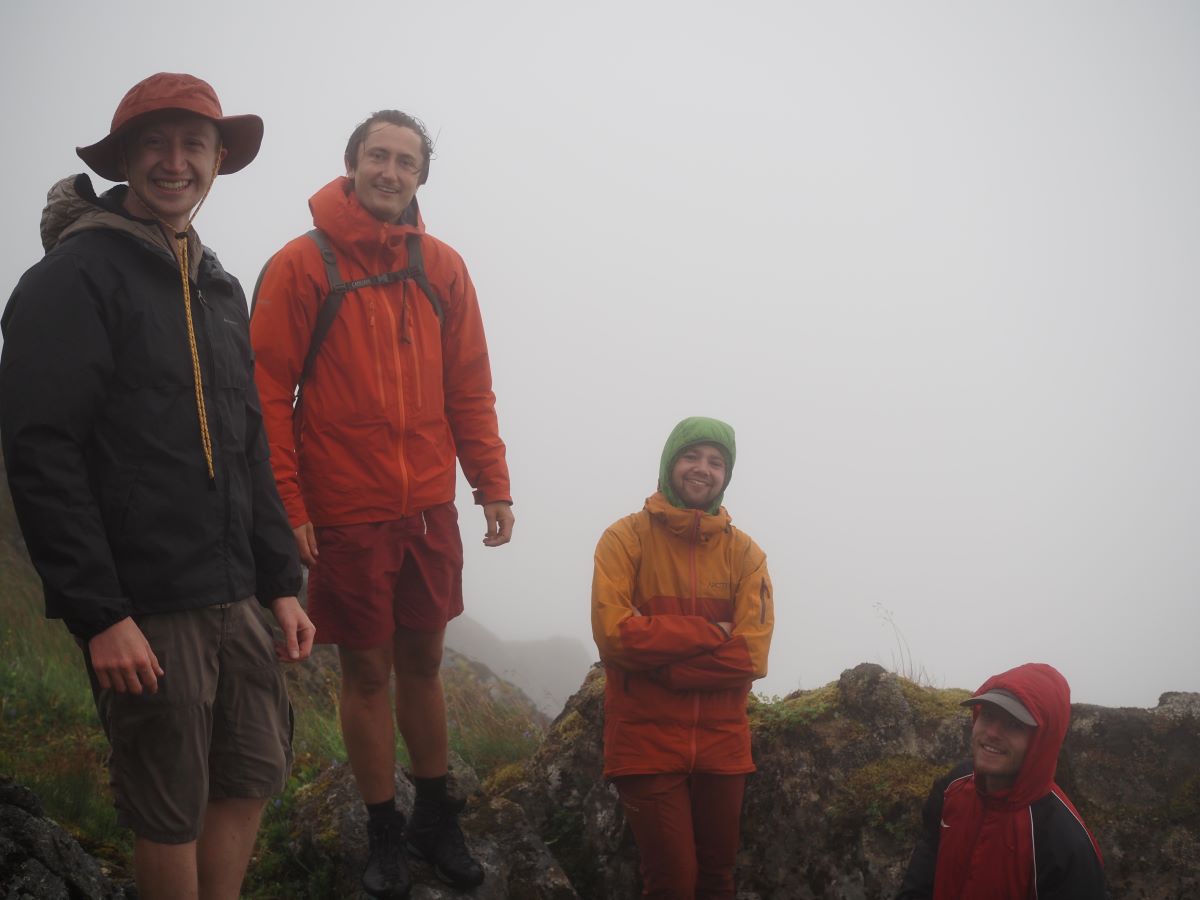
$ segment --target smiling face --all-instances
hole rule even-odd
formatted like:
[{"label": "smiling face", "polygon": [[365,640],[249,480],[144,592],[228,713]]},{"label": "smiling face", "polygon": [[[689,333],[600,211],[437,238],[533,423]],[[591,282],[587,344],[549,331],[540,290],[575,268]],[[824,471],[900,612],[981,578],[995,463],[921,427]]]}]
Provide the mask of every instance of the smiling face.
[{"label": "smiling face", "polygon": [[158,218],[179,232],[186,228],[193,209],[201,202],[213,181],[218,154],[222,160],[227,152],[221,147],[218,129],[210,119],[187,113],[168,113],[138,126],[124,140],[124,173],[130,187],[124,202],[125,210],[140,218]]},{"label": "smiling face", "polygon": [[386,222],[396,222],[408,207],[416,192],[424,163],[423,146],[420,136],[412,129],[383,122],[371,126],[358,149],[357,159],[353,166],[347,166],[347,175],[362,206],[376,218]]},{"label": "smiling face", "polygon": [[670,479],[671,487],[686,507],[707,510],[724,488],[727,476],[727,468],[724,455],[716,444],[702,443],[687,447],[681,452],[672,466]]},{"label": "smiling face", "polygon": [[989,793],[1010,788],[1015,783],[1036,729],[1019,721],[1009,713],[992,703],[984,702],[978,704],[979,713],[973,725],[971,742],[974,772],[982,781],[984,790]]}]

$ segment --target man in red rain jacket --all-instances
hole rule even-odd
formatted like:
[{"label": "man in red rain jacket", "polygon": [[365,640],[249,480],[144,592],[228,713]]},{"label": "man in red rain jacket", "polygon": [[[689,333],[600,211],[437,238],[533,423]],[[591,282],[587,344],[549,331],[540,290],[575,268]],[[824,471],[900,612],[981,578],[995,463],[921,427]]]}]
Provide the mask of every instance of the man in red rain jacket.
[{"label": "man in red rain jacket", "polygon": [[[514,522],[504,444],[499,436],[488,351],[476,292],[460,255],[425,231],[415,194],[428,177],[432,145],[422,123],[403,112],[385,109],[372,115],[352,132],[344,156],[346,171],[309,200],[314,224],[327,241],[341,278],[350,285],[307,372],[307,360],[331,283],[323,251],[308,235],[284,245],[264,270],[251,327],[258,384],[276,480],[303,562],[310,570],[308,607],[322,642],[338,644],[342,672],[341,721],[347,754],[368,813],[369,854],[362,885],[374,897],[403,897],[412,887],[404,851],[431,862],[440,878],[464,890],[483,882],[484,870],[470,854],[458,823],[459,804],[447,795],[448,751],[445,703],[439,674],[446,623],[462,612],[462,547],[455,504],[456,466],[460,464],[488,523],[484,544],[492,548],[509,542]],[[393,715],[408,748],[416,795],[410,822],[395,808]],[[389,681],[395,677],[395,704],[389,697]],[[303,381],[302,402],[293,403]]]},{"label": "man in red rain jacket", "polygon": [[924,831],[917,844],[896,900],[1105,900],[1101,852],[1074,806],[1054,780],[1058,755],[1070,721],[1070,694],[1067,682],[1051,665],[1028,663],[988,679],[964,705],[972,707],[971,759],[934,784],[923,811]]}]

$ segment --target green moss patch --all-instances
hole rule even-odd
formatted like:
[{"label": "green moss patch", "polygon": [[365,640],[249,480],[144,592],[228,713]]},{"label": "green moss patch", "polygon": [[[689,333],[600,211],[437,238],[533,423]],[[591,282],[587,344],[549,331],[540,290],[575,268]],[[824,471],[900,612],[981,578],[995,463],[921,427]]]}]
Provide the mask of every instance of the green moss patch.
[{"label": "green moss patch", "polygon": [[934,780],[944,773],[944,768],[913,756],[897,755],[869,763],[851,773],[845,782],[843,796],[831,810],[832,816],[856,824],[861,823],[885,831],[897,838],[908,839],[914,838],[920,826],[920,808]]},{"label": "green moss patch", "polygon": [[971,692],[955,688],[941,689],[923,686],[904,678],[899,678],[898,683],[909,706],[919,721],[940,721],[947,718],[952,719],[956,717],[966,718],[970,716],[969,710],[962,707],[961,703],[970,698]]},{"label": "green moss patch", "polygon": [[789,730],[832,718],[837,710],[840,696],[836,682],[814,690],[798,692],[783,698],[771,697],[764,698],[751,694],[747,709],[752,731],[769,733]]}]

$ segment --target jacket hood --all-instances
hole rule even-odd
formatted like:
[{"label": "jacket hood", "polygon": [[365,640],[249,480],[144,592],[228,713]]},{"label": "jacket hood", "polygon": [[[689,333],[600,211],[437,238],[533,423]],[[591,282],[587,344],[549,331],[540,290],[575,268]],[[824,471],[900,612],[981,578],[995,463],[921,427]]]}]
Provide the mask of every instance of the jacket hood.
[{"label": "jacket hood", "polygon": [[[1005,690],[1016,696],[1038,722],[1017,778],[1010,790],[1001,794],[1005,805],[1013,808],[1026,806],[1049,793],[1053,787],[1058,756],[1069,725],[1070,715],[1070,690],[1066,679],[1052,666],[1040,663],[1028,663],[990,678],[981,685],[976,695],[995,689]],[[972,709],[973,717],[978,717],[978,706]]]},{"label": "jacket hood", "polygon": [[349,255],[366,256],[366,261],[372,261],[380,248],[399,250],[404,244],[406,236],[413,232],[424,233],[424,224],[415,195],[398,223],[380,221],[361,205],[349,179],[340,175],[316,192],[308,201],[314,225],[328,236],[332,242]]},{"label": "jacket hood", "polygon": [[[40,231],[43,248],[48,253],[71,236],[86,230],[105,229],[124,233],[165,253],[169,260],[175,260],[174,250],[160,226],[152,221],[133,218],[125,211],[123,203],[127,186],[119,185],[97,197],[89,176],[85,173],[60,179],[47,192],[47,202],[41,216]],[[196,278],[204,250],[194,229],[188,228],[188,246],[191,275]]]},{"label": "jacket hood", "polygon": [[679,422],[668,437],[660,459],[658,488],[672,506],[686,508],[670,484],[670,472],[678,456],[688,447],[703,443],[710,443],[719,447],[725,457],[726,467],[725,483],[706,512],[714,515],[721,507],[724,493],[731,479],[736,456],[736,450],[734,430],[730,425],[716,419],[701,417],[689,417]]}]

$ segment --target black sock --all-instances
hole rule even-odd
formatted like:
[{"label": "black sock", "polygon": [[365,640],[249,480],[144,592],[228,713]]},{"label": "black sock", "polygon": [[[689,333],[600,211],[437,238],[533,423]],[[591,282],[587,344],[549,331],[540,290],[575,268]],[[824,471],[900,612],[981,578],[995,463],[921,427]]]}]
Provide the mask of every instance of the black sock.
[{"label": "black sock", "polygon": [[444,804],[447,793],[447,775],[431,778],[415,777],[413,779],[416,790],[416,798],[415,803],[424,806],[440,806]]},{"label": "black sock", "polygon": [[374,823],[391,818],[396,813],[395,796],[387,800],[371,804],[365,804],[368,814],[370,823]]}]

